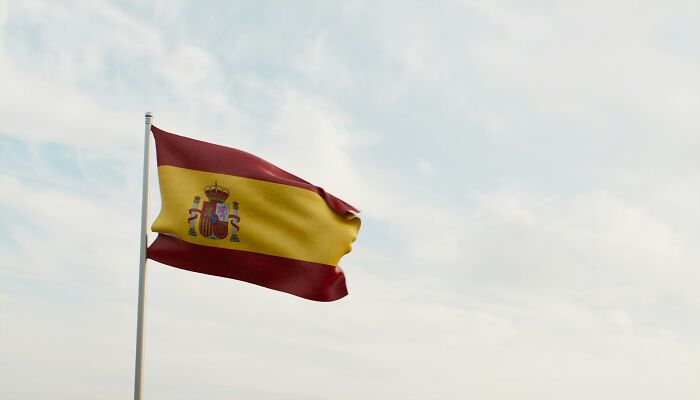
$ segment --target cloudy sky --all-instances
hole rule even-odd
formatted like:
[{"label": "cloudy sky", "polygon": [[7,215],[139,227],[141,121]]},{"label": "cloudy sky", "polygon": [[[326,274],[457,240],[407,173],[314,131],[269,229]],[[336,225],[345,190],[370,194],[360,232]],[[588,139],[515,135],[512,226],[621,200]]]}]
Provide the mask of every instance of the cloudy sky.
[{"label": "cloudy sky", "polygon": [[[149,399],[626,399],[697,399],[700,394],[700,78],[700,3],[693,1],[638,2],[538,1],[342,2],[50,1],[0,1],[0,54],[1,344],[0,397],[7,399],[128,399],[132,393],[137,286],[143,114],[151,110],[160,128],[253,152],[314,183],[363,210],[363,226],[353,251],[342,260],[351,295],[335,303],[318,303],[235,281],[192,273],[150,262],[148,277],[144,398]],[[161,206],[153,162],[150,213],[151,222]]]}]

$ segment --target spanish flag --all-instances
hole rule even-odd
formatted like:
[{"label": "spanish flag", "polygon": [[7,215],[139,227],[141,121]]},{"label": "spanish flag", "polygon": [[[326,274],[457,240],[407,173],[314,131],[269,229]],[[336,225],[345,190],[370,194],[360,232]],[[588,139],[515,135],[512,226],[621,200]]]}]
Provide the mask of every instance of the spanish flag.
[{"label": "spanish flag", "polygon": [[249,153],[169,133],[152,126],[155,139],[162,208],[151,229],[159,235],[147,250],[148,258],[177,268],[244,281],[316,301],[334,301],[347,295],[345,277],[338,265],[340,258],[350,251],[360,227],[356,209],[325,191]]}]

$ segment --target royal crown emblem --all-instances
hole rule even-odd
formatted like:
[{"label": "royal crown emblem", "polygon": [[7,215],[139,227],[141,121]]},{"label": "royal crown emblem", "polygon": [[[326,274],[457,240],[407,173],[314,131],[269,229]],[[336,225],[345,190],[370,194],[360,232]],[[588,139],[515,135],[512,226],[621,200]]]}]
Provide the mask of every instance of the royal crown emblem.
[{"label": "royal crown emblem", "polygon": [[229,205],[226,202],[230,195],[229,190],[221,186],[220,187],[216,181],[212,184],[205,186],[203,190],[209,201],[204,201],[201,211],[198,206],[202,197],[195,195],[192,208],[189,211],[189,229],[188,234],[191,236],[197,236],[197,232],[195,229],[195,220],[199,217],[199,234],[209,239],[216,240],[226,239],[228,236],[228,225],[231,224],[231,229],[230,242],[240,242],[238,234],[240,229],[238,224],[241,219],[239,215],[239,203],[233,200]]}]

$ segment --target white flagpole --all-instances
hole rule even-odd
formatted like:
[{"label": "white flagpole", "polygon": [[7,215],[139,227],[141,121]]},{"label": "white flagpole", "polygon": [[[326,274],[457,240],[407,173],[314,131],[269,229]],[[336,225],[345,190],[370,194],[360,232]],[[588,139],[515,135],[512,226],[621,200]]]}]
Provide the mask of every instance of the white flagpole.
[{"label": "white flagpole", "polygon": [[139,267],[138,309],[137,314],[137,328],[136,345],[135,368],[134,395],[134,400],[141,400],[142,388],[142,380],[143,374],[142,370],[143,350],[144,322],[145,289],[146,283],[146,259],[147,240],[148,236],[147,231],[147,217],[149,197],[149,159],[151,127],[153,116],[151,112],[145,112],[145,129],[144,148],[143,171],[142,201]]}]

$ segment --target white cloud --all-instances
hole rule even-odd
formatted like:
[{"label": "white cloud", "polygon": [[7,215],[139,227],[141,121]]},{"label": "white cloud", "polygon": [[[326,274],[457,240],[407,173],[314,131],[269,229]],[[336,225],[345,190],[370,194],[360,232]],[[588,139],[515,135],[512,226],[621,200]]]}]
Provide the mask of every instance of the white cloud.
[{"label": "white cloud", "polygon": [[419,160],[417,166],[419,173],[420,173],[424,176],[429,177],[433,175],[434,173],[434,169],[433,165],[429,161],[423,160]]}]

